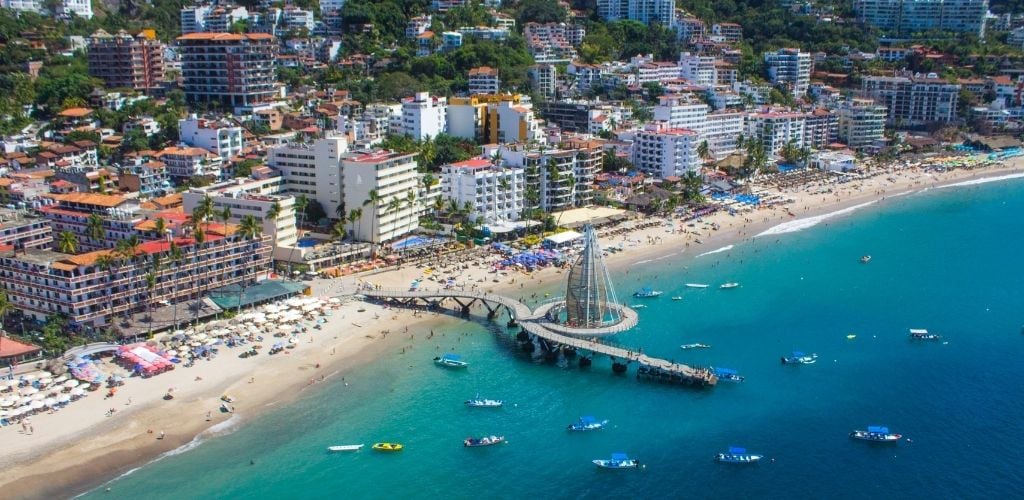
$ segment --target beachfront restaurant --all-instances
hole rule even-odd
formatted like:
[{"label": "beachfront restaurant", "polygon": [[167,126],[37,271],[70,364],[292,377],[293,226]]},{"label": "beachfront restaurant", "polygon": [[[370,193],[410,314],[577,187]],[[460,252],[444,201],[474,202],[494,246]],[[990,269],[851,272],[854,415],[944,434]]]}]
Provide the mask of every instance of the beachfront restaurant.
[{"label": "beachfront restaurant", "polygon": [[558,250],[571,248],[576,242],[582,240],[583,236],[581,233],[574,231],[565,231],[563,232],[554,234],[545,238],[542,242],[542,247],[549,250]]}]

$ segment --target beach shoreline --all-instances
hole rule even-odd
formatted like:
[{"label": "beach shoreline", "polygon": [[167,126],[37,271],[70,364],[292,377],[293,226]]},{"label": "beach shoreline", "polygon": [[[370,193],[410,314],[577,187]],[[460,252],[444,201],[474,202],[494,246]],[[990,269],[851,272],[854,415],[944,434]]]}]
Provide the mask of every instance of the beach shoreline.
[{"label": "beach shoreline", "polygon": [[[200,373],[210,381],[170,402],[137,398],[138,404],[125,409],[121,395],[113,402],[102,401],[99,392],[86,399],[96,411],[111,404],[123,409],[117,417],[101,418],[79,433],[70,433],[38,443],[7,428],[8,435],[22,438],[0,456],[0,464],[7,472],[0,488],[9,498],[36,498],[73,495],[100,487],[108,481],[190,443],[213,427],[220,428],[229,418],[219,415],[209,422],[202,418],[222,394],[230,394],[240,402],[230,428],[236,428],[267,411],[315,391],[309,375],[341,376],[396,352],[403,335],[380,335],[384,331],[398,332],[405,327],[422,333],[432,321],[453,321],[448,315],[422,314],[414,318],[412,311],[386,310],[379,305],[354,302],[344,305],[345,316],[330,320],[331,326],[315,336],[317,342],[283,360],[236,361],[224,369],[219,361],[209,364],[204,371],[181,370],[181,375],[191,377]],[[623,244],[628,250],[607,256],[608,266],[615,271],[642,270],[645,265],[671,258],[691,259],[747,241],[780,224],[823,216],[855,207],[866,210],[885,205],[884,201],[914,192],[981,179],[1024,173],[1024,160],[1014,159],[999,167],[934,174],[908,171],[900,173],[895,183],[879,177],[845,187],[845,194],[829,195],[785,193],[797,201],[785,207],[757,210],[749,218],[720,212],[704,218],[704,227],[679,231],[687,226],[677,220],[602,241],[603,246]],[[461,281],[479,283],[480,290],[520,297],[560,287],[562,269],[547,268],[528,274],[494,275],[484,268],[472,267],[459,273]],[[403,287],[424,272],[412,266],[362,278],[383,287]],[[336,280],[322,293],[330,296],[333,286],[354,287],[354,278]],[[175,372],[144,381],[148,390],[165,383],[161,379]],[[148,430],[167,432],[165,439],[157,440]],[[87,410],[73,407],[62,411],[69,414]],[[324,353],[335,349],[342,351],[332,357]],[[238,352],[225,349],[223,356],[233,356]],[[719,230],[707,229],[707,224],[718,224]],[[247,384],[248,377],[257,377],[256,384]],[[365,312],[352,313],[358,307]]]}]

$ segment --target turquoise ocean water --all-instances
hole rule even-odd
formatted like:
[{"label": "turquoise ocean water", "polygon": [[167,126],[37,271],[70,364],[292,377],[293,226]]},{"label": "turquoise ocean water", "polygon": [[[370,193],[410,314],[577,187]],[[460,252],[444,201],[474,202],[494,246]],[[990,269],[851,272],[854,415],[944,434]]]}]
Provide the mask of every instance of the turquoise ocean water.
[{"label": "turquoise ocean water", "polygon": [[[647,284],[666,291],[662,298],[645,300],[640,326],[617,340],[675,360],[735,368],[748,380],[704,391],[668,386],[612,375],[605,359],[586,371],[530,361],[502,328],[453,320],[444,337],[416,341],[413,351],[393,355],[336,381],[231,433],[139,469],[89,495],[122,498],[353,498],[408,497],[581,498],[585,497],[696,498],[1008,498],[1019,494],[1024,474],[1024,180],[912,194],[796,232],[763,237],[721,253],[695,258],[687,256],[638,265],[614,276],[621,296]],[[886,447],[851,441],[848,432],[872,424],[886,425],[913,440]],[[771,459],[749,467],[717,464],[711,458],[730,445],[742,445]],[[327,454],[326,445],[396,441],[406,445],[402,453]],[[648,464],[644,470],[598,471],[589,460],[624,451]],[[459,351],[472,365],[462,373],[432,366],[436,348]],[[567,433],[565,427],[583,414],[610,419],[610,428],[594,433]],[[463,449],[462,438],[486,434],[505,434],[510,444],[478,449]],[[796,349],[820,354],[816,365],[782,367],[778,357]],[[461,403],[475,394],[509,401],[504,409],[469,409]],[[943,335],[946,342],[911,342],[907,329],[924,328]],[[684,289],[685,282],[721,283],[739,281],[740,289]],[[678,345],[693,342],[712,344],[711,350],[681,351]],[[857,262],[865,252],[874,256],[870,265]]]}]

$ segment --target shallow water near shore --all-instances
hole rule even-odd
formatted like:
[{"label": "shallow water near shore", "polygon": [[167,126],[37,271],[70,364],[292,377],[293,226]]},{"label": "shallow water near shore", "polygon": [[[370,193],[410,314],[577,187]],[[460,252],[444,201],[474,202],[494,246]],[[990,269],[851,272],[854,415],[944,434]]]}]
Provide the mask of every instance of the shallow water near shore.
[{"label": "shallow water near shore", "polygon": [[[394,353],[343,379],[335,377],[289,406],[269,412],[234,432],[144,467],[89,494],[86,498],[264,498],[495,497],[499,498],[662,497],[708,498],[725,496],[809,498],[1012,497],[1024,483],[1024,399],[1022,395],[1024,344],[1024,180],[1007,181],[903,196],[790,233],[773,233],[694,259],[699,252],[633,265],[613,277],[624,302],[645,304],[638,327],[614,340],[675,361],[735,368],[748,380],[701,391],[638,381],[632,375],[614,376],[606,359],[585,370],[530,361],[502,326],[456,321],[432,339],[418,331],[404,354]],[[869,425],[885,425],[913,440],[881,446],[849,440],[849,431]],[[732,444],[768,457],[752,467],[715,464],[712,457]],[[614,452],[626,452],[648,466],[640,471],[597,470],[589,461]],[[583,414],[610,420],[608,428],[598,432],[569,434],[564,428]],[[461,353],[471,366],[462,372],[433,366],[430,358],[445,350]],[[486,448],[463,449],[464,437],[503,434],[510,443]],[[820,355],[815,365],[782,366],[778,358],[796,349]],[[462,403],[476,394],[508,401],[503,409],[471,409]],[[944,336],[940,342],[910,341],[908,328],[925,328]],[[402,442],[407,449],[398,453],[375,453],[368,448],[375,441]],[[631,293],[646,285],[666,292],[658,299],[632,299]],[[328,454],[327,445],[366,443],[358,453]],[[712,349],[682,351],[678,345],[699,342],[712,345]],[[683,287],[696,281],[713,285],[703,290]],[[739,282],[739,289],[719,290],[724,282]],[[873,257],[869,265],[857,262],[864,253]]]}]

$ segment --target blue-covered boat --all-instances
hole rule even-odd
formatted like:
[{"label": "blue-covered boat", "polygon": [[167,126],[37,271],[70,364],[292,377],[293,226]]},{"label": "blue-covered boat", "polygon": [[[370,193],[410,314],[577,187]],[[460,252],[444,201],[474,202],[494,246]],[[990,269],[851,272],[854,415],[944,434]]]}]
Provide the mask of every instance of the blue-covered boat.
[{"label": "blue-covered boat", "polygon": [[713,373],[717,376],[719,380],[723,381],[736,382],[741,382],[745,380],[744,376],[739,375],[737,371],[733,369],[725,368],[713,368]]},{"label": "blue-covered boat", "polygon": [[783,356],[781,359],[782,364],[812,364],[816,363],[818,355],[813,353],[808,355],[800,351],[794,351],[788,356]]},{"label": "blue-covered boat", "polygon": [[654,290],[649,287],[645,287],[640,290],[634,292],[633,296],[637,298],[654,298],[659,296],[663,294],[663,291]]},{"label": "blue-covered boat", "polygon": [[882,426],[868,426],[867,430],[855,430],[850,433],[850,437],[856,439],[873,442],[888,443],[897,442],[902,438],[902,434],[891,433],[888,427]]},{"label": "blue-covered boat", "polygon": [[715,460],[719,462],[728,463],[739,463],[743,464],[748,463],[755,463],[763,458],[763,455],[748,453],[746,449],[741,447],[736,447],[730,446],[727,453],[720,453],[716,456]]},{"label": "blue-covered boat", "polygon": [[462,361],[460,356],[456,354],[447,353],[434,358],[434,363],[440,366],[455,368],[464,368],[468,367],[468,362]]},{"label": "blue-covered boat", "polygon": [[493,436],[486,436],[479,438],[475,438],[469,437],[464,440],[464,447],[480,447],[496,445],[505,442],[505,436]]},{"label": "blue-covered boat", "polygon": [[594,416],[584,416],[579,419],[579,421],[568,426],[568,431],[590,431],[602,429],[608,422],[608,420],[604,420],[598,421]]},{"label": "blue-covered boat", "polygon": [[610,459],[596,459],[591,461],[599,467],[609,469],[620,469],[635,468],[639,466],[639,462],[634,459],[630,459],[626,453],[613,453]]}]

